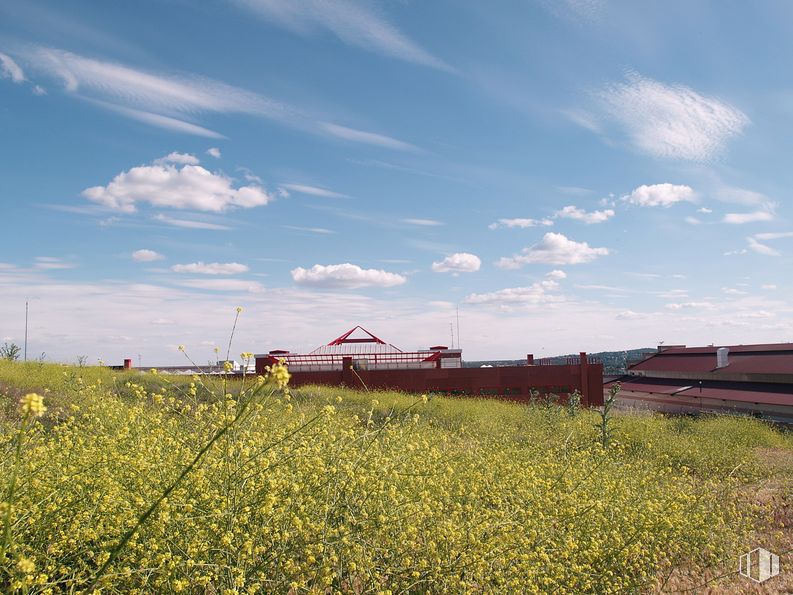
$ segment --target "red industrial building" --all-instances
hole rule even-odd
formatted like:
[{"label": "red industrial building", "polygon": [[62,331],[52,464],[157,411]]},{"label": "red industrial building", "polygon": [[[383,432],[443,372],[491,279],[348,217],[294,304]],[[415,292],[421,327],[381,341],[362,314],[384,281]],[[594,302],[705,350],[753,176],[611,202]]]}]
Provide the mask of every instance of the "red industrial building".
[{"label": "red industrial building", "polygon": [[669,412],[728,412],[752,415],[780,422],[793,423],[793,343],[697,347],[673,346],[659,347],[658,352],[629,367],[626,375],[605,385],[606,392],[616,380],[621,383],[620,403],[628,405]]},{"label": "red industrial building", "polygon": [[468,368],[462,365],[462,350],[440,345],[417,351],[404,351],[384,341],[359,325],[339,337],[307,354],[296,354],[284,349],[256,355],[256,374],[263,374],[266,367],[284,360],[292,376],[290,384],[296,386],[315,384],[345,386],[358,389],[387,389],[418,393],[435,393],[502,398],[524,402],[530,400],[530,390],[536,390],[543,394],[557,394],[564,400],[574,389],[582,393],[582,406],[602,406],[603,365],[583,353],[561,365],[535,365],[532,354],[528,355],[525,365],[517,366]]}]

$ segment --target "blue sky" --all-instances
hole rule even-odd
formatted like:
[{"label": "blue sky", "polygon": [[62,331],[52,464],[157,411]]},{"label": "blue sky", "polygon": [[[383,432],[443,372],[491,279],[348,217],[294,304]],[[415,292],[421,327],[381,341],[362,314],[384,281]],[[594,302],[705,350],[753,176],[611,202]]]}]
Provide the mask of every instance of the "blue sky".
[{"label": "blue sky", "polygon": [[[31,306],[30,356],[69,361],[80,355],[112,361],[140,355],[143,365],[179,362],[178,344],[185,344],[196,361],[210,360],[214,344],[225,344],[237,304],[245,307],[236,342],[240,351],[313,348],[359,323],[406,350],[459,341],[468,359],[619,349],[665,343],[722,344],[793,340],[793,308],[790,303],[793,230],[788,194],[792,183],[793,84],[786,72],[793,48],[793,6],[783,1],[744,6],[714,2],[633,3],[602,0],[480,2],[223,0],[116,3],[0,0],[0,233],[0,339],[23,342],[25,299]],[[460,337],[449,329],[459,307]]]}]

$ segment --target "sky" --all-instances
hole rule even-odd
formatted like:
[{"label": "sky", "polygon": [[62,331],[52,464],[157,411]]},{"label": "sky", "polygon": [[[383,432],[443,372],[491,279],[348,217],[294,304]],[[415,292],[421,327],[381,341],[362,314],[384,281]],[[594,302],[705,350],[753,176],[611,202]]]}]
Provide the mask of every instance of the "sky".
[{"label": "sky", "polygon": [[793,225],[789,193],[793,183],[793,83],[787,67],[793,57],[793,3],[729,3],[692,0],[651,3],[606,0],[434,1],[300,0],[171,0],[127,2],[0,0],[0,340],[24,344],[26,300],[29,304],[28,359],[119,363],[126,356],[144,367],[184,362],[178,344],[199,364],[215,359],[214,346],[226,350],[238,306],[242,307],[231,352],[310,351],[358,324],[406,351],[441,344],[462,348],[464,359],[516,358],[674,344],[703,345],[793,341]]}]

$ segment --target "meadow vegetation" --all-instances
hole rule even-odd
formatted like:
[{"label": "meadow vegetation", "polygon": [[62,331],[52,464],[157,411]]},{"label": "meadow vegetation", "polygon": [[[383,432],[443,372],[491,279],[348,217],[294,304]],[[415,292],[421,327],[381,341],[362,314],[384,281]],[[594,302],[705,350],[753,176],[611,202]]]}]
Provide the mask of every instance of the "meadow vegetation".
[{"label": "meadow vegetation", "polygon": [[295,593],[510,592],[533,593],[618,593],[660,590],[677,572],[700,578],[734,568],[738,554],[755,545],[759,526],[779,536],[771,510],[751,498],[752,486],[784,476],[782,469],[761,464],[759,452],[793,453],[791,437],[758,420],[723,417],[669,418],[648,414],[618,413],[610,420],[608,441],[601,440],[598,413],[546,402],[524,405],[495,401],[312,387],[288,390],[286,369],[276,368],[265,379],[182,378],[139,372],[114,372],[104,368],[0,361],[0,521],[3,531],[0,555],[0,590],[20,593],[77,592]]}]

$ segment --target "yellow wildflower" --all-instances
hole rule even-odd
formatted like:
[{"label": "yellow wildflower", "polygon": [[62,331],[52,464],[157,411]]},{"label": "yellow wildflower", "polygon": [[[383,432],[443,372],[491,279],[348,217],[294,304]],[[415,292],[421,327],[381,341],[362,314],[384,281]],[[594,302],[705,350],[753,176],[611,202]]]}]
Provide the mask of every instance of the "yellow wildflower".
[{"label": "yellow wildflower", "polygon": [[35,393],[28,393],[20,400],[20,408],[23,414],[29,414],[37,417],[41,417],[45,413],[47,409],[44,405],[43,401],[43,397]]}]

